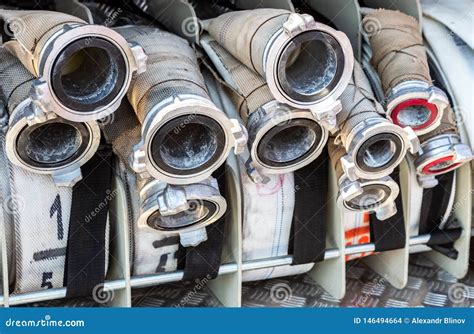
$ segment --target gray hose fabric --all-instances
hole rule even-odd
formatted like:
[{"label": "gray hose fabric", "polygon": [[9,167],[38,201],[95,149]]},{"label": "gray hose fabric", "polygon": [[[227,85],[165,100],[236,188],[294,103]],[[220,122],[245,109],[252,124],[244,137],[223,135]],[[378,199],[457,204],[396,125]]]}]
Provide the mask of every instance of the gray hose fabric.
[{"label": "gray hose fabric", "polygon": [[0,86],[0,99],[4,101],[8,113],[11,113],[16,107],[20,103],[29,97],[31,87],[31,83],[34,77],[22,64],[15,56],[9,53],[5,47],[0,47],[0,77],[2,78],[2,82]]},{"label": "gray hose fabric", "polygon": [[275,100],[267,84],[264,79],[239,61],[223,48],[220,44],[215,41],[210,41],[209,45],[213,50],[225,68],[232,80],[232,82],[228,82],[243,98],[238,101],[234,101],[242,119],[246,122],[249,115],[251,114],[266,103]]},{"label": "gray hose fabric", "polygon": [[226,13],[210,20],[207,29],[211,36],[237,59],[251,69],[263,76],[264,74],[264,66],[263,62],[265,47],[271,36],[283,27],[283,23],[287,20],[291,12],[286,10],[265,8],[238,11]]},{"label": "gray hose fabric", "polygon": [[130,157],[132,153],[134,145],[138,144],[141,138],[141,126],[129,102],[125,99],[123,99],[121,105],[107,123],[101,124],[101,126],[106,142],[112,145],[113,152],[117,155],[123,164],[130,169]]},{"label": "gray hose fabric", "polygon": [[339,131],[336,135],[340,136],[343,143],[347,149],[349,145],[344,140],[354,127],[358,125],[365,120],[372,118],[385,118],[385,112],[382,106],[376,99],[374,95],[369,81],[359,63],[355,60],[354,65],[354,70],[350,81],[340,98],[342,105],[342,110],[337,115],[337,123],[339,127]]},{"label": "gray hose fabric", "polygon": [[12,39],[4,44],[14,56],[15,55],[32,74],[38,76],[39,59],[38,58],[39,52],[49,38],[68,25],[86,24],[86,22],[76,17],[66,14],[57,12],[47,11],[0,10],[0,20],[4,21],[8,28]]},{"label": "gray hose fabric", "polygon": [[119,33],[129,42],[136,42],[141,46],[148,57],[147,64],[147,71],[136,76],[131,83],[128,93],[128,98],[141,123],[151,109],[165,99],[178,94],[190,94],[209,99],[204,80],[200,71],[195,51],[190,47],[187,41],[173,34],[149,27],[139,26],[127,26],[114,29]]},{"label": "gray hose fabric", "polygon": [[335,170],[336,174],[336,180],[339,181],[341,177],[342,177],[344,173],[341,162],[341,158],[347,154],[347,153],[344,147],[340,145],[336,145],[334,142],[334,138],[330,138],[329,137],[327,146],[328,150],[328,154],[332,165]]},{"label": "gray hose fabric", "polygon": [[[11,207],[15,204],[12,200],[10,188],[10,175],[12,167],[7,158],[5,142],[5,137],[8,125],[8,115],[1,98],[0,99],[0,117],[1,121],[0,128],[0,199],[3,204],[0,210],[0,222],[3,226],[0,227],[0,231],[4,234],[5,245],[7,250],[14,249],[14,225],[13,214]],[[7,252],[7,267],[12,268],[15,261],[15,256],[14,252]],[[15,277],[15,270],[9,270],[9,282],[13,282]],[[4,284],[0,279],[0,286]]]}]

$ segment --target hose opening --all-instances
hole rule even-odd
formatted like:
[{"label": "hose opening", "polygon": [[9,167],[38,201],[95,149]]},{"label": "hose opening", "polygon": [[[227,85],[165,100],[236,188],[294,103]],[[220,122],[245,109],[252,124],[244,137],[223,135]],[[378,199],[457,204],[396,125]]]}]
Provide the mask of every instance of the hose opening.
[{"label": "hose opening", "polygon": [[369,210],[377,207],[384,203],[384,202],[390,195],[390,190],[388,187],[381,185],[369,185],[363,187],[363,193],[360,195],[346,202],[347,206],[355,210]]},{"label": "hose opening", "polygon": [[188,210],[178,213],[174,215],[166,216],[161,215],[160,211],[158,210],[151,214],[147,221],[149,227],[160,230],[174,230],[191,226],[202,222],[213,216],[217,209],[216,205],[209,201],[203,200],[195,201],[188,201],[189,206]]},{"label": "hose opening", "polygon": [[152,140],[151,145],[151,154],[154,161],[160,168],[169,173],[181,175],[187,175],[200,172],[208,168],[218,161],[224,152],[226,136],[224,131],[220,125],[214,120],[206,116],[192,114],[192,115],[177,117],[159,128]]},{"label": "hose opening", "polygon": [[284,92],[290,97],[296,100],[306,102],[310,102],[318,100],[329,94],[335,87],[339,81],[342,75],[344,61],[342,49],[338,42],[330,35],[321,32],[311,31],[299,35],[292,39],[282,51],[277,67],[278,71],[278,80]]},{"label": "hose opening", "polygon": [[42,168],[51,168],[64,166],[80,157],[88,146],[90,139],[90,133],[83,124],[64,121],[53,121],[27,127],[21,131],[18,136],[16,145],[18,154],[23,161],[32,166]]},{"label": "hose opening", "polygon": [[323,136],[321,126],[317,123],[308,119],[294,119],[282,125],[278,125],[274,127],[263,136],[258,144],[257,153],[260,160],[266,165],[274,167],[285,167],[297,163],[313,153],[318,148]]},{"label": "hose opening", "polygon": [[127,66],[124,57],[118,47],[110,42],[100,38],[94,38],[90,37],[77,40],[66,46],[61,52],[53,65],[51,82],[54,92],[58,98],[66,107],[82,112],[89,112],[105,106],[115,100],[120,93],[125,82],[126,78]]},{"label": "hose opening", "polygon": [[415,130],[422,129],[428,127],[433,123],[436,118],[437,114],[437,110],[436,106],[430,103],[423,99],[413,99],[401,103],[393,110],[392,115],[393,122],[398,125],[402,127],[406,127],[407,126],[411,127]]},{"label": "hose opening", "polygon": [[382,133],[369,138],[363,143],[358,150],[356,159],[358,164],[361,169],[374,172],[383,170],[391,166],[399,160],[400,154],[402,154],[402,148],[403,144],[400,138],[394,134]]},{"label": "hose opening", "polygon": [[454,159],[454,156],[450,155],[449,156],[445,156],[435,160],[428,164],[423,168],[423,173],[429,175],[433,175],[444,173],[453,169],[454,169],[460,165],[460,163],[456,163]]}]

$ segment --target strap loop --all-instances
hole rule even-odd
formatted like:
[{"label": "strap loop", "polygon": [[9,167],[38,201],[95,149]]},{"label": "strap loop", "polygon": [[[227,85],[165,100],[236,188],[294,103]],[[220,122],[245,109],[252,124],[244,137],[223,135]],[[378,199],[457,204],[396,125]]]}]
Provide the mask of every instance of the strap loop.
[{"label": "strap loop", "polygon": [[67,287],[66,297],[90,296],[96,287],[104,282],[106,257],[106,225],[109,208],[109,203],[111,194],[112,162],[112,148],[108,145],[100,147],[95,156],[82,167],[83,179],[76,184],[73,189],[69,233],[66,253],[65,274],[64,280]]},{"label": "strap loop", "polygon": [[[375,244],[375,251],[387,251],[404,248],[406,245],[406,230],[404,220],[402,199],[400,194],[395,201],[397,212],[394,216],[382,221],[378,219],[374,213],[370,215],[370,227],[371,239]],[[400,186],[398,167],[391,175],[392,179]]]},{"label": "strap loop", "polygon": [[289,253],[293,255],[293,265],[317,262],[323,261],[326,247],[326,228],[328,196],[328,154],[327,149],[324,149],[319,157],[312,163],[294,172],[295,184],[295,209],[289,248]]}]

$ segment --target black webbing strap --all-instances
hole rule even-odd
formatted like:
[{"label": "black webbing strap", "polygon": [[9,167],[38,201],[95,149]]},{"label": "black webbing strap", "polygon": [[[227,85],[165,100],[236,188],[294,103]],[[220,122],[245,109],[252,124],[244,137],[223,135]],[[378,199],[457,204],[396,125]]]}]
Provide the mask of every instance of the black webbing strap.
[{"label": "black webbing strap", "polygon": [[217,277],[220,265],[221,265],[221,258],[224,238],[225,218],[221,218],[217,222],[206,227],[208,240],[194,247],[190,247],[186,248],[186,254],[183,281],[193,281],[197,279],[213,279]]},{"label": "black webbing strap", "polygon": [[55,1],[53,0],[9,0],[5,1],[2,1],[4,4],[10,6],[15,8],[13,9],[34,10],[53,10]]},{"label": "black webbing strap", "polygon": [[294,172],[295,188],[295,204],[293,220],[290,236],[289,249],[288,253],[293,255],[293,265],[318,262],[324,260],[326,245],[326,229],[328,197],[328,156],[327,149],[324,149],[320,156],[314,161],[308,165]]},{"label": "black webbing strap", "polygon": [[112,153],[111,146],[101,146],[97,152],[81,169],[83,179],[76,184],[73,189],[71,210],[65,266],[65,274],[64,281],[67,288],[66,297],[90,296],[94,288],[104,282],[105,270],[105,242],[106,224],[111,193],[112,161]]},{"label": "black webbing strap", "polygon": [[427,234],[439,228],[441,221],[445,214],[448,207],[451,195],[453,182],[454,182],[454,172],[451,172],[437,176],[438,185],[433,188],[423,190],[423,196],[419,227],[419,234]]},{"label": "black webbing strap", "polygon": [[451,259],[455,260],[458,258],[459,252],[453,247],[451,243],[450,244],[442,245],[435,245],[429,247],[433,248],[431,249]]},{"label": "black webbing strap", "polygon": [[430,232],[430,240],[427,242],[427,246],[451,259],[457,260],[459,253],[454,247],[454,242],[460,238],[462,234],[463,229],[459,227],[440,230],[442,229],[438,228]]},{"label": "black webbing strap", "polygon": [[[207,240],[194,247],[188,247],[185,249],[184,270],[184,274],[183,281],[193,281],[197,279],[213,279],[217,277],[220,266],[224,241],[226,217],[226,213],[224,216],[216,222],[206,227],[207,236]],[[225,166],[221,166],[214,174],[218,182],[221,194],[225,196]]]},{"label": "black webbing strap", "polygon": [[[401,195],[399,195],[395,201],[397,212],[394,216],[382,221],[378,219],[374,213],[370,214],[370,228],[371,240],[375,245],[375,251],[379,252],[382,251],[386,251],[404,248],[406,243],[406,232],[403,213],[403,208]],[[398,184],[400,184],[399,179],[399,171],[398,168],[391,174],[392,179]]]},{"label": "black webbing strap", "polygon": [[437,229],[431,232],[429,241],[427,243],[428,246],[434,246],[441,245],[453,242],[459,239],[462,234],[463,229],[459,227],[458,228],[454,228],[443,230]]},{"label": "black webbing strap", "polygon": [[428,227],[428,222],[430,215],[431,205],[433,193],[432,189],[424,189],[423,191],[419,222],[419,234],[423,234],[427,233]]}]

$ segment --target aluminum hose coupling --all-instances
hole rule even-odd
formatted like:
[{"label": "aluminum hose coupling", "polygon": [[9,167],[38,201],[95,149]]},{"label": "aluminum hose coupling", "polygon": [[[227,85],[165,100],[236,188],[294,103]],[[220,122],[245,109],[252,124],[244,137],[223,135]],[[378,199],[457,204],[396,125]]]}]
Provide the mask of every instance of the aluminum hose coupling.
[{"label": "aluminum hose coupling", "polygon": [[230,119],[208,99],[194,95],[175,95],[162,101],[151,109],[147,114],[142,124],[142,140],[134,147],[130,162],[132,169],[143,177],[151,176],[160,181],[171,184],[187,184],[200,182],[209,177],[220,166],[224,163],[233,147],[234,154],[240,154],[245,148],[248,136],[245,128],[236,119]]},{"label": "aluminum hose coupling", "polygon": [[395,200],[399,194],[399,185],[389,176],[384,176],[377,179],[368,180],[366,179],[350,180],[344,172],[341,163],[341,159],[346,153],[343,147],[334,144],[333,138],[330,138],[328,144],[328,151],[331,162],[336,174],[336,177],[339,189],[337,200],[338,205],[342,209],[357,212],[375,212],[378,220],[384,220],[394,215],[397,211]]},{"label": "aluminum hose coupling", "polygon": [[29,124],[28,119],[36,105],[28,98],[21,103],[10,113],[10,124],[6,136],[6,150],[8,159],[14,164],[32,172],[42,174],[50,174],[57,185],[71,187],[82,178],[80,167],[93,156],[99,147],[101,135],[97,121],[92,121],[80,123],[74,122],[58,117],[54,117],[40,123]]},{"label": "aluminum hose coupling", "polygon": [[211,177],[198,183],[181,186],[175,186],[164,183],[154,179],[144,179],[139,181],[140,212],[138,223],[139,227],[149,227],[167,234],[179,235],[181,244],[185,247],[192,246],[196,246],[207,239],[206,227],[223,217],[227,209],[227,204],[225,198],[221,196],[216,178]]},{"label": "aluminum hose coupling", "polygon": [[393,87],[387,97],[387,116],[393,123],[403,127],[411,127],[417,135],[421,135],[431,131],[439,126],[441,122],[442,116],[449,104],[447,96],[441,89],[422,81],[405,81]]},{"label": "aluminum hose coupling", "polygon": [[393,123],[403,127],[411,127],[417,135],[422,135],[432,131],[439,126],[444,112],[449,105],[448,97],[442,90],[432,85],[432,81],[429,69],[426,50],[418,21],[414,18],[398,11],[380,9],[368,13],[363,20],[363,27],[369,38],[373,54],[371,61],[380,77],[386,99],[387,116]]},{"label": "aluminum hose coupling", "polygon": [[228,115],[240,116],[248,131],[249,139],[247,145],[250,157],[246,164],[248,174],[254,182],[261,183],[269,178],[264,175],[290,173],[310,163],[319,156],[327,141],[328,131],[316,121],[313,114],[308,110],[300,110],[281,103],[275,100],[263,78],[239,61],[208,35],[204,35],[201,39],[201,45],[206,52],[209,59],[217,70],[226,83],[226,90],[220,84],[217,89],[225,100],[230,103],[223,103],[223,107]]},{"label": "aluminum hose coupling", "polygon": [[266,79],[271,92],[277,101],[299,109],[310,109],[318,121],[330,131],[334,131],[336,126],[336,114],[342,109],[338,99],[349,82],[353,67],[353,52],[349,40],[345,34],[326,25],[316,22],[311,15],[294,13],[285,10],[264,8],[226,13],[205,23],[204,27],[214,39],[240,61]]},{"label": "aluminum hose coupling", "polygon": [[373,93],[368,79],[359,63],[355,62],[353,75],[349,84],[341,96],[342,110],[337,116],[339,130],[334,140],[335,144],[343,146],[347,154],[341,158],[342,169],[349,180],[354,181],[360,178],[368,180],[377,179],[390,175],[401,162],[405,156],[407,151],[414,153],[419,150],[419,139],[410,127],[402,128],[386,119],[384,109],[376,99]]},{"label": "aluminum hose coupling", "polygon": [[346,137],[340,137],[336,138],[336,143],[344,146],[347,150],[347,154],[341,158],[342,167],[349,180],[366,179],[371,180],[380,178],[391,174],[394,170],[403,160],[407,151],[415,154],[420,148],[419,139],[409,127],[403,129],[393,124],[385,118],[370,118],[361,122],[352,129]]},{"label": "aluminum hose coupling", "polygon": [[199,182],[207,178],[224,163],[233,148],[235,154],[240,154],[246,146],[247,138],[247,130],[235,119],[231,119],[211,101],[199,65],[195,51],[185,39],[164,31],[146,26],[123,26],[115,29],[128,41],[137,43],[142,46],[148,57],[146,72],[135,76],[128,91],[127,96],[141,124],[141,141],[135,146],[131,158],[132,169],[144,177],[150,176],[160,181],[170,184],[186,184]]},{"label": "aluminum hose coupling", "polygon": [[76,123],[60,117],[51,112],[46,119],[39,123],[30,121],[34,116],[34,111],[37,107],[29,97],[33,76],[21,63],[17,58],[8,52],[5,48],[0,47],[0,76],[2,80],[0,87],[0,99],[6,108],[9,128],[6,134],[5,146],[8,159],[15,165],[36,173],[52,175],[55,182],[61,186],[73,186],[81,177],[80,167],[94,155],[100,143],[100,130],[96,120],[82,123]]},{"label": "aluminum hose coupling", "polygon": [[397,213],[397,209],[395,201],[399,194],[399,187],[395,181],[390,176],[386,176],[375,180],[365,180],[361,179],[357,181],[351,181],[344,175],[338,180],[339,189],[338,202],[340,206],[350,211],[361,212],[375,212],[376,216],[380,220],[384,220],[389,218]]},{"label": "aluminum hose coupling", "polygon": [[[253,175],[282,174],[295,171],[309,164],[319,156],[327,143],[328,131],[316,121],[311,113],[306,110],[293,109],[274,100],[263,105],[249,116],[247,126],[249,137],[248,143],[250,158],[246,165],[249,176],[256,181]],[[257,169],[258,173],[252,171]]]},{"label": "aluminum hose coupling", "polygon": [[415,162],[419,182],[423,188],[430,188],[435,187],[438,183],[436,176],[451,171],[460,167],[465,163],[473,160],[473,152],[469,145],[462,143],[459,135],[454,133],[449,134],[442,134],[431,138],[425,141],[421,145],[421,154],[416,157]]},{"label": "aluminum hose coupling", "polygon": [[457,126],[456,121],[457,116],[454,110],[448,107],[444,113],[440,125],[436,130],[420,136],[421,147],[420,151],[415,157],[415,165],[420,185],[424,188],[430,188],[436,186],[438,182],[435,176],[446,173],[460,167],[465,163],[473,160],[473,153],[470,146],[462,142]]},{"label": "aluminum hose coupling", "polygon": [[127,91],[134,72],[141,73],[146,69],[146,55],[138,44],[129,44],[122,36],[111,29],[104,26],[89,24],[77,17],[57,12],[0,10],[0,18],[9,27],[11,38],[4,42],[4,46],[21,61],[26,68],[37,78],[33,83],[32,99],[36,105],[34,117],[30,122],[42,122],[48,119],[48,114],[53,112],[66,119],[78,122],[85,122],[106,117],[115,111]]}]

